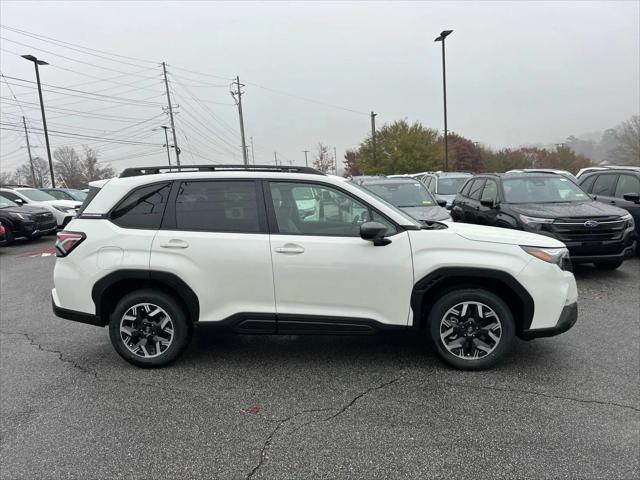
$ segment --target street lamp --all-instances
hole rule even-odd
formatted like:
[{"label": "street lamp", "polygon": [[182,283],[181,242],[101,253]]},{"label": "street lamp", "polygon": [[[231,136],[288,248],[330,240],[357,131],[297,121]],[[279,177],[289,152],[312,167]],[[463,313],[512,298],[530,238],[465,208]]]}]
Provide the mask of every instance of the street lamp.
[{"label": "street lamp", "polygon": [[[170,147],[168,141],[168,135],[167,130],[171,127],[166,126],[162,126],[158,128],[160,128],[164,130],[165,140],[165,145],[167,153],[168,160],[168,164],[171,165],[170,154]],[[157,131],[158,129],[157,128],[152,130],[153,131]]]},{"label": "street lamp", "polygon": [[42,60],[37,59],[34,55],[22,55],[22,57],[34,63],[39,96],[44,131],[45,137],[48,160],[50,172],[52,188],[56,188],[52,161],[46,119],[39,73],[39,65],[48,65],[48,63]]},{"label": "street lamp", "polygon": [[447,116],[446,86],[446,79],[445,56],[445,41],[446,37],[450,35],[454,30],[445,30],[433,41],[442,43],[442,60],[443,82],[444,106],[444,130],[445,152],[445,171],[448,171],[448,139]]}]

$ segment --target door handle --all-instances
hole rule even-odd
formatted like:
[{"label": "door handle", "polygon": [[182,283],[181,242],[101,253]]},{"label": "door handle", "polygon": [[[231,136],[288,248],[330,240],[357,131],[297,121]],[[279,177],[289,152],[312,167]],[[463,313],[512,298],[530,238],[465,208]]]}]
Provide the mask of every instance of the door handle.
[{"label": "door handle", "polygon": [[275,250],[277,253],[294,255],[295,254],[300,254],[304,253],[305,249],[301,246],[294,244],[285,244],[284,246],[276,248]]},{"label": "door handle", "polygon": [[162,248],[173,249],[184,249],[189,247],[189,244],[185,241],[178,239],[172,239],[168,241],[168,242],[160,244],[161,249]]}]

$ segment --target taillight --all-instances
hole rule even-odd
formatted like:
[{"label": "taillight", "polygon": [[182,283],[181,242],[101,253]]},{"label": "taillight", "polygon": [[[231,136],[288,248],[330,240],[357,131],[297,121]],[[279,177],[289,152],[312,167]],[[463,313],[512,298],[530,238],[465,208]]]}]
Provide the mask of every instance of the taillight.
[{"label": "taillight", "polygon": [[85,233],[77,232],[62,231],[57,233],[57,239],[55,247],[56,249],[56,257],[65,257],[75,249],[86,237]]}]

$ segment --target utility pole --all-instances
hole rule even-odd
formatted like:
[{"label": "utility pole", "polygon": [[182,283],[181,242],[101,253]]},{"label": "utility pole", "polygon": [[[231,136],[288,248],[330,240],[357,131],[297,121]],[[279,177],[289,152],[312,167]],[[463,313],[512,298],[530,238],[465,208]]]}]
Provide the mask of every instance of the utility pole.
[{"label": "utility pole", "polygon": [[308,155],[309,151],[307,150],[302,151],[304,152],[305,156],[305,166],[308,167]]},{"label": "utility pole", "polygon": [[173,137],[176,160],[177,165],[180,166],[180,159],[179,157],[180,151],[178,146],[173,113],[171,99],[169,90],[167,77],[166,66],[165,62],[162,62],[163,71],[167,97],[169,113],[171,126]]},{"label": "utility pole", "polygon": [[39,65],[48,65],[48,63],[42,60],[37,59],[34,55],[22,55],[22,57],[34,63],[40,103],[43,125],[49,166],[52,188],[56,187],[49,141],[43,98],[39,73]]},{"label": "utility pole", "polygon": [[245,136],[243,116],[242,105],[241,96],[242,98],[243,93],[241,89],[245,85],[240,83],[238,75],[235,82],[231,85],[236,89],[231,91],[231,94],[235,101],[238,107],[238,109],[241,135],[243,158],[244,164],[247,165],[248,163],[247,149],[246,145]]},{"label": "utility pole", "polygon": [[168,164],[171,165],[170,154],[170,149],[168,141],[168,133],[167,131],[169,127],[165,126],[161,126],[161,127],[164,131],[165,139],[165,143],[167,154],[168,160]]},{"label": "utility pole", "polygon": [[253,165],[255,165],[255,161],[254,150],[253,136],[251,136],[250,139],[251,149],[251,153],[252,161]]},{"label": "utility pole", "polygon": [[377,168],[376,151],[376,134],[375,117],[378,115],[372,111],[371,114],[371,124],[372,138],[373,160],[373,164],[375,168]]},{"label": "utility pole", "polygon": [[276,167],[278,165],[277,152],[274,151],[274,157]]},{"label": "utility pole", "polygon": [[26,126],[26,121],[24,116],[22,117],[25,134],[30,164],[30,169],[32,177],[33,183],[33,187],[37,188],[34,168],[29,139]]},{"label": "utility pole", "polygon": [[441,34],[433,41],[442,43],[442,58],[443,80],[443,88],[444,110],[444,131],[445,153],[445,157],[444,170],[448,172],[448,138],[447,115],[447,106],[446,83],[446,76],[445,53],[445,41],[446,37],[452,33],[452,30],[446,30],[441,32]]}]

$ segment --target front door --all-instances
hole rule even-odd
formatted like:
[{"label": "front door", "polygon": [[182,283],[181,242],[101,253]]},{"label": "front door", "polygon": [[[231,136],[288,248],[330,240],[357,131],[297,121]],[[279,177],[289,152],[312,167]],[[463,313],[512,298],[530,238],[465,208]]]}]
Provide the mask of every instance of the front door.
[{"label": "front door", "polygon": [[[346,192],[332,186],[309,182],[283,182],[269,181],[266,189],[270,224],[278,329],[282,333],[301,330],[316,331],[339,329],[341,323],[355,328],[370,321],[391,325],[407,325],[410,311],[410,297],[413,284],[413,272],[410,242],[406,231],[402,231],[380,214]],[[387,225],[390,244],[383,246],[374,246],[372,242],[362,239],[359,234],[361,224],[371,220]]]}]

